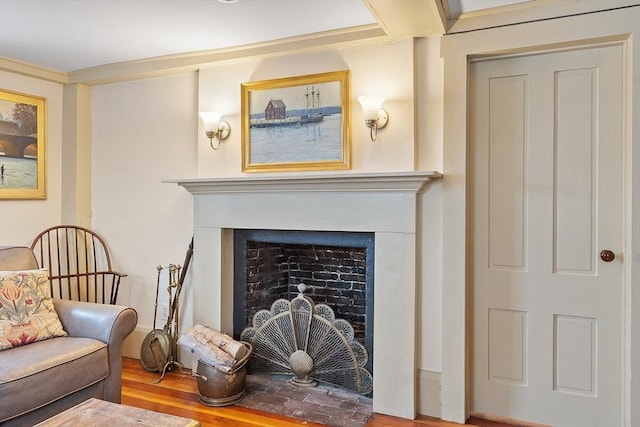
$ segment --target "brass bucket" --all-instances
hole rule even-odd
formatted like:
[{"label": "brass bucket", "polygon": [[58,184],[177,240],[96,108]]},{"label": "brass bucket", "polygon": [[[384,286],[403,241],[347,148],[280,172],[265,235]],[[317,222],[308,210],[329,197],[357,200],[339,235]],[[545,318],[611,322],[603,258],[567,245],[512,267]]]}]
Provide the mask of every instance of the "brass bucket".
[{"label": "brass bucket", "polygon": [[199,396],[199,401],[203,404],[209,406],[225,406],[233,404],[241,400],[245,396],[246,376],[246,364],[252,352],[252,346],[249,342],[241,341],[248,348],[245,356],[234,364],[229,372],[225,372],[221,369],[199,360],[197,365],[196,374]]}]

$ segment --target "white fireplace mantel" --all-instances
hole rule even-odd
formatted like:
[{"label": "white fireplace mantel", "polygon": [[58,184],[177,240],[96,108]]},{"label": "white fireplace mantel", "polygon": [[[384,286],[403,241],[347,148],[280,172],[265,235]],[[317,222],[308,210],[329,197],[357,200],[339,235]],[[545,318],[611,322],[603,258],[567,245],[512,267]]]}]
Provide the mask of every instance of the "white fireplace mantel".
[{"label": "white fireplace mantel", "polygon": [[262,176],[245,176],[237,178],[202,178],[169,180],[163,182],[170,183],[176,183],[193,194],[233,192],[247,193],[272,192],[292,192],[339,191],[343,192],[364,191],[403,191],[418,192],[430,181],[441,177],[440,173],[431,171],[423,172],[383,173],[340,174],[322,175]]},{"label": "white fireplace mantel", "polygon": [[233,334],[233,229],[242,229],[374,232],[374,241],[373,406],[375,412],[414,419],[416,412],[416,350],[417,342],[416,321],[417,305],[416,298],[418,270],[419,195],[429,181],[442,177],[438,172],[402,172],[398,173],[355,173],[271,176],[261,175],[232,178],[201,178],[164,181],[182,186],[194,196],[194,254],[192,268],[194,288],[193,321]]}]

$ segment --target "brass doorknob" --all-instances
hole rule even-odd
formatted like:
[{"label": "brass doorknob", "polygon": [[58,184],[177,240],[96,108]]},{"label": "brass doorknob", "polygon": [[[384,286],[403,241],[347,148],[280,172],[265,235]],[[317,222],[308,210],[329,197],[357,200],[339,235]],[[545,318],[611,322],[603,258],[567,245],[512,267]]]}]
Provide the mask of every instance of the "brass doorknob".
[{"label": "brass doorknob", "polygon": [[600,253],[600,255],[601,259],[605,262],[612,262],[615,258],[615,253],[609,250],[603,250]]}]

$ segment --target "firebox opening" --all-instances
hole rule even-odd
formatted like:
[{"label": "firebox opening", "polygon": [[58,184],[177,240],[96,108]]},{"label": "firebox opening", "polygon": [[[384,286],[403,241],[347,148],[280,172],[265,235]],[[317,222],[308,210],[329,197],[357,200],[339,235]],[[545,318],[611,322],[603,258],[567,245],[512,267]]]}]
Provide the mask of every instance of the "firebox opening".
[{"label": "firebox opening", "polygon": [[298,294],[297,285],[303,283],[309,287],[306,293],[317,304],[327,304],[333,309],[337,318],[347,320],[354,327],[355,337],[367,350],[369,357],[366,369],[372,372],[373,360],[374,233],[267,230],[245,230],[235,229],[234,234],[234,333],[237,339],[244,328],[251,325],[254,314],[261,309],[269,309],[274,301],[281,298],[291,300]]}]

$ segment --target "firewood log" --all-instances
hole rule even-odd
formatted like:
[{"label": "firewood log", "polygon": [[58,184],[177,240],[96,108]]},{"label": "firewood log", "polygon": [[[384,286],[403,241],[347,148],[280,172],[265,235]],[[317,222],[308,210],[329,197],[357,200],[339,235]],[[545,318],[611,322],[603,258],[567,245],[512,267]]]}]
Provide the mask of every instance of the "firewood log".
[{"label": "firewood log", "polygon": [[184,347],[193,353],[201,361],[217,367],[225,372],[229,372],[232,368],[236,361],[233,357],[206,340],[204,340],[191,332],[187,331],[187,333],[181,335],[177,342],[179,345]]},{"label": "firewood log", "polygon": [[192,327],[193,331],[197,334],[205,337],[208,342],[216,346],[228,354],[236,360],[242,359],[245,355],[247,350],[245,345],[223,333],[199,324]]}]

